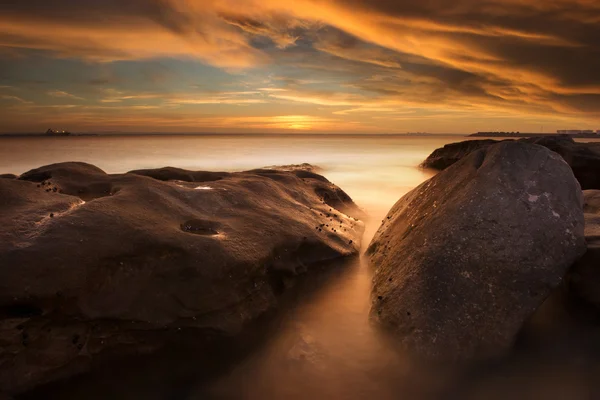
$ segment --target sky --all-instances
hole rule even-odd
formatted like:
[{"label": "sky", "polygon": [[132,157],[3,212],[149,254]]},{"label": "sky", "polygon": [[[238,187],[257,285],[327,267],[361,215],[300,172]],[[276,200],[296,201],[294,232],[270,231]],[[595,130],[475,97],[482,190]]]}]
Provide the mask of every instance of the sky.
[{"label": "sky", "polygon": [[551,132],[560,129],[600,129],[600,0],[119,0],[0,0],[0,132],[42,132],[49,128],[83,132],[342,133],[397,133],[421,131],[435,133],[468,133],[479,131]]}]

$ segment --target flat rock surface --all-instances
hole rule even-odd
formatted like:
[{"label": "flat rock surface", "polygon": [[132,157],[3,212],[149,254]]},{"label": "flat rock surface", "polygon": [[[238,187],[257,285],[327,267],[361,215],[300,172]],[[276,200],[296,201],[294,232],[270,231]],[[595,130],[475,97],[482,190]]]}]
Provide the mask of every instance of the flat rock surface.
[{"label": "flat rock surface", "polygon": [[368,249],[374,274],[372,318],[390,331],[401,345],[418,357],[454,360],[501,355],[510,348],[523,323],[561,281],[569,267],[585,252],[583,202],[580,187],[569,167],[560,156],[541,146],[514,142],[504,142],[474,152],[404,196],[390,211]]},{"label": "flat rock surface", "polygon": [[92,165],[81,163],[61,163],[30,171],[15,179],[0,179],[0,381],[0,391],[14,393],[85,370],[93,359],[130,352],[150,352],[183,332],[202,330],[233,335],[266,311],[277,305],[277,297],[293,282],[294,276],[305,273],[325,261],[358,254],[364,224],[357,219],[363,214],[343,191],[323,177],[305,170],[282,171],[274,169],[234,173],[195,172],[169,168],[111,175]]}]

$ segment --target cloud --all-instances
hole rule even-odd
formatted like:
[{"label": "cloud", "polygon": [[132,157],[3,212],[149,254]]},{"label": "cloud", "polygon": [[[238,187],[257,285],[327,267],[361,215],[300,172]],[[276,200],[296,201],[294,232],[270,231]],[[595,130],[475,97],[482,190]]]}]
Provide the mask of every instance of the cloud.
[{"label": "cloud", "polygon": [[312,46],[317,50],[348,60],[362,62],[388,68],[401,68],[401,66],[398,54],[392,51],[363,42],[356,38],[334,29],[326,29],[318,34]]},{"label": "cloud", "polygon": [[265,21],[261,21],[244,16],[222,14],[221,16],[225,22],[240,29],[251,36],[260,36],[268,38],[280,49],[284,49],[291,46],[294,46],[299,37],[294,35],[291,31],[292,27],[287,25],[285,20],[280,20],[276,19]]},{"label": "cloud", "polygon": [[175,2],[156,0],[143,1],[139,0],[123,2],[113,0],[100,2],[94,1],[57,0],[51,4],[37,0],[26,2],[11,2],[4,8],[0,18],[0,46],[50,51],[62,57],[74,57],[99,62],[146,59],[161,57],[171,57],[196,58],[217,66],[245,68],[263,63],[266,56],[251,46],[244,35],[220,19],[210,7],[210,1],[204,13],[188,12]]},{"label": "cloud", "polygon": [[83,100],[83,98],[74,95],[64,91],[58,90],[47,91],[47,95],[52,97],[63,98],[67,98],[79,100]]},{"label": "cloud", "polygon": [[[280,0],[58,0],[54,1],[30,0],[3,5],[0,17],[0,48],[41,50],[59,57],[77,58],[100,63],[158,58],[194,59],[230,71],[262,71],[283,79],[272,79],[272,86],[262,84],[254,89],[262,93],[240,96],[218,93],[187,93],[165,94],[143,90],[106,94],[98,101],[105,104],[144,100],[171,106],[214,104],[235,105],[281,104],[312,105],[314,114],[323,108],[332,115],[359,118],[364,124],[369,113],[383,117],[395,108],[401,113],[407,107],[416,107],[424,112],[433,109],[484,114],[511,113],[519,118],[559,116],[600,123],[600,3],[596,0],[421,0],[298,0],[285,2]],[[99,86],[114,85],[114,81],[99,79],[92,82]],[[153,85],[164,84],[164,79],[157,75]],[[322,82],[316,91],[315,81]]]},{"label": "cloud", "polygon": [[17,96],[11,95],[0,95],[0,99],[2,100],[20,103],[23,104],[29,104],[32,102],[23,99],[23,98]]},{"label": "cloud", "polygon": [[207,105],[212,104],[235,105],[241,106],[252,104],[261,104],[266,102],[260,91],[218,92],[148,92],[138,92],[122,91],[111,88],[102,90],[104,96],[99,99],[99,102],[104,104],[121,103],[129,103],[139,101],[152,101],[166,107],[171,107],[187,105]]}]

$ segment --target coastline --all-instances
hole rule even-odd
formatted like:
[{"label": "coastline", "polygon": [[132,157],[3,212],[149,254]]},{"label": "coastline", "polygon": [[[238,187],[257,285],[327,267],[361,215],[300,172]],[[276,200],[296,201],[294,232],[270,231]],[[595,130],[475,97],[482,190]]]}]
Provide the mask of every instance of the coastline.
[{"label": "coastline", "polygon": [[479,132],[467,136],[467,137],[502,138],[521,138],[536,137],[559,136],[565,136],[575,138],[599,138],[600,140],[600,135],[592,133],[590,134],[573,134],[573,135],[553,133],[519,133],[483,132]]},{"label": "coastline", "polygon": [[89,133],[72,133],[69,135],[49,135],[42,133],[0,133],[0,138],[13,137],[23,138],[40,137],[87,137],[91,136],[96,137],[141,137],[148,136],[159,137],[163,136],[216,137],[261,137],[265,136],[280,137],[364,137],[368,138],[379,137],[405,137],[418,138],[455,137],[468,137],[469,135],[465,133],[442,133],[422,134],[400,133],[373,133],[369,134],[347,133],[331,133],[327,134],[303,132],[295,133],[284,132],[280,133],[238,133],[234,132],[228,133],[200,132],[193,132],[191,133],[181,132],[91,132]]}]

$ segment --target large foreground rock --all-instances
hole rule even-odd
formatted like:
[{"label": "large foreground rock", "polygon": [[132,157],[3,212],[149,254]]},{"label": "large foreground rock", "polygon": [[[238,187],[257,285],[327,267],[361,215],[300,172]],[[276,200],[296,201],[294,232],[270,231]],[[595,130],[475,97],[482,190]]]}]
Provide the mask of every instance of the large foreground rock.
[{"label": "large foreground rock", "polygon": [[585,236],[587,244],[587,250],[584,256],[574,265],[569,274],[568,284],[569,292],[600,311],[600,190],[588,190],[584,192],[585,232]]},{"label": "large foreground rock", "polygon": [[198,343],[204,331],[233,335],[277,303],[277,297],[287,288],[294,277],[316,266],[319,262],[357,254],[362,232],[359,209],[344,192],[321,176],[305,170],[260,170],[238,173],[193,172],[169,168],[110,176],[91,164],[66,163],[47,166],[25,173],[18,180],[0,178],[0,392],[19,392],[41,383],[65,377],[87,369],[92,361],[130,352],[151,352],[169,341],[177,341],[186,331]]},{"label": "large foreground rock", "polygon": [[[600,148],[598,144],[592,143],[576,143],[571,137],[565,136],[549,136],[545,137],[539,137],[520,139],[519,142],[537,144],[545,147],[561,155],[571,167],[575,176],[584,190],[589,189],[600,189]],[[488,140],[472,140],[449,144],[434,151],[422,164],[423,167],[441,170],[445,169],[474,151],[490,146],[500,142],[490,139]]]},{"label": "large foreground rock", "polygon": [[418,356],[456,360],[465,358],[494,356],[507,350],[524,322],[560,282],[567,270],[585,251],[583,210],[581,190],[568,165],[556,154],[540,146],[513,142],[505,142],[476,151],[407,194],[394,205],[369,247],[368,254],[375,269],[371,317],[392,331],[403,345]]}]

